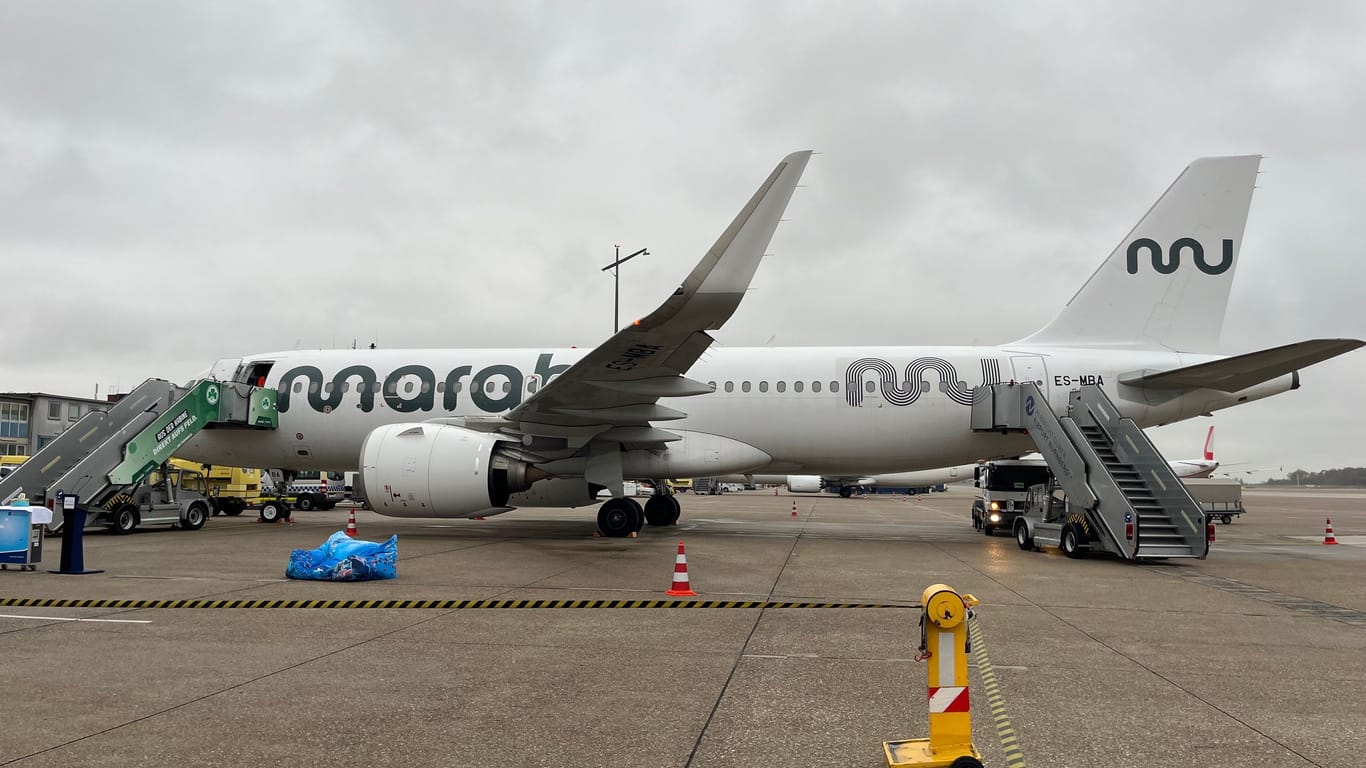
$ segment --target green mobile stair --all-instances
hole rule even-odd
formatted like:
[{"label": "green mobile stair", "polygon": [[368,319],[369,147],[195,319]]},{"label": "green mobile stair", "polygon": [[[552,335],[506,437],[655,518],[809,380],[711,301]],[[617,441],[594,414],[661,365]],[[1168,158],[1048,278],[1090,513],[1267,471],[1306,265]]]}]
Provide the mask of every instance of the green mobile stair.
[{"label": "green mobile stair", "polygon": [[24,493],[34,503],[43,503],[58,492],[79,497],[82,508],[99,508],[114,495],[140,483],[202,429],[219,426],[274,429],[278,426],[274,389],[206,379],[183,388],[163,379],[148,379],[105,412],[91,411],[0,481],[0,505]]}]

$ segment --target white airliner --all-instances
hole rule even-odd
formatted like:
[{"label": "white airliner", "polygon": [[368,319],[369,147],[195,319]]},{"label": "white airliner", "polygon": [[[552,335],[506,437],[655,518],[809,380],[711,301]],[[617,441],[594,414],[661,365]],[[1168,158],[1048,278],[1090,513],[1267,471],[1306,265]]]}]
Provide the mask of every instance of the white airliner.
[{"label": "white airliner", "polygon": [[[845,489],[865,488],[925,488],[925,486],[970,479],[978,465],[960,465],[913,471],[899,471],[889,474],[874,474],[868,477],[825,477],[800,474],[778,478],[774,476],[754,476],[754,482],[785,482],[789,491],[796,493],[815,493],[826,488],[833,488],[845,497],[851,496]],[[1185,478],[1209,477],[1218,467],[1218,462],[1214,461],[1214,426],[1210,425],[1209,432],[1205,432],[1205,459],[1173,459],[1167,463],[1176,477]],[[1019,458],[1042,460],[1043,456],[1035,452]]]},{"label": "white airliner", "polygon": [[[721,479],[739,478],[758,483],[785,484],[791,493],[815,493],[829,489],[847,498],[857,488],[921,488],[942,484],[954,483],[973,478],[977,464],[966,464],[934,469],[895,473],[885,473],[859,477],[847,476],[795,475],[766,475],[730,476]],[[1221,464],[1213,458],[1212,441],[1214,426],[1208,430],[1202,459],[1178,459],[1168,461],[1168,465],[1179,479],[1208,478]],[[1036,452],[1025,455],[1019,458],[1041,460],[1042,456]]]},{"label": "white airliner", "polygon": [[504,512],[520,504],[569,507],[591,504],[598,488],[612,492],[596,517],[604,535],[625,536],[644,525],[676,523],[680,508],[674,495],[653,495],[644,506],[622,495],[623,480],[753,473],[834,475],[908,471],[1024,454],[1033,449],[1027,436],[971,431],[969,399],[974,385],[1012,380],[1037,382],[1059,411],[1076,385],[1096,383],[1141,427],[1173,422],[1297,388],[1298,369],[1362,346],[1350,339],[1311,340],[1231,357],[1214,354],[1260,160],[1258,156],[1206,158],[1191,164],[1048,326],[1015,343],[986,347],[884,347],[712,348],[712,335],[732,315],[748,288],[811,155],[800,151],[784,158],[679,287],[654,312],[624,328],[594,349],[323,350],[278,352],[217,361],[205,375],[278,389],[278,430],[219,428],[203,432],[179,453],[198,461],[235,466],[358,471],[374,511],[398,517],[474,517]]}]

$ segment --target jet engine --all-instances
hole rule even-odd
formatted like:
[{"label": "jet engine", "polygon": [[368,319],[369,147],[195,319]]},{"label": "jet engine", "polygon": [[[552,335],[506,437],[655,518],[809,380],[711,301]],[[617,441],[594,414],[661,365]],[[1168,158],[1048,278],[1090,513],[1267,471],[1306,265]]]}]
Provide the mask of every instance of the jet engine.
[{"label": "jet engine", "polygon": [[388,516],[465,518],[507,512],[510,495],[528,489],[535,480],[545,477],[545,473],[516,458],[500,446],[504,441],[493,435],[451,425],[425,423],[388,424],[375,429],[365,439],[361,449],[360,472],[367,499],[373,510]]},{"label": "jet engine", "polygon": [[786,478],[786,484],[789,492],[798,493],[819,493],[823,488],[823,481],[821,476],[817,475],[788,475]]}]

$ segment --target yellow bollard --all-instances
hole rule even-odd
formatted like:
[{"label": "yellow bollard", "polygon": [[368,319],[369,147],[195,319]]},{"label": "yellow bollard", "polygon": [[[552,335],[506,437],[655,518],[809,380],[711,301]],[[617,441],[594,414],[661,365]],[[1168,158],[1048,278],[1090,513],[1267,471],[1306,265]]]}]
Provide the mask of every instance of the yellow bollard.
[{"label": "yellow bollard", "polygon": [[970,609],[979,603],[972,595],[961,595],[945,584],[935,584],[925,589],[922,600],[920,659],[928,661],[929,738],[883,742],[889,768],[908,766],[964,768],[982,768],[981,756],[972,743],[970,707],[968,685],[968,632],[966,623]]}]

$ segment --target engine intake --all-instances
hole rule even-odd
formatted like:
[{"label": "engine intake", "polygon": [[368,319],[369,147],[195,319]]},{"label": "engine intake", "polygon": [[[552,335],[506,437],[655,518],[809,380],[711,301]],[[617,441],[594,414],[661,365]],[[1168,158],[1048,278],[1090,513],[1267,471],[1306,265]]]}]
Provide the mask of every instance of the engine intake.
[{"label": "engine intake", "polygon": [[544,472],[524,462],[510,458],[499,451],[500,439],[489,434],[451,425],[420,423],[383,425],[369,433],[362,446],[360,461],[362,483],[372,510],[388,516],[466,518],[507,511],[510,495],[528,489],[534,481],[546,476]]}]

